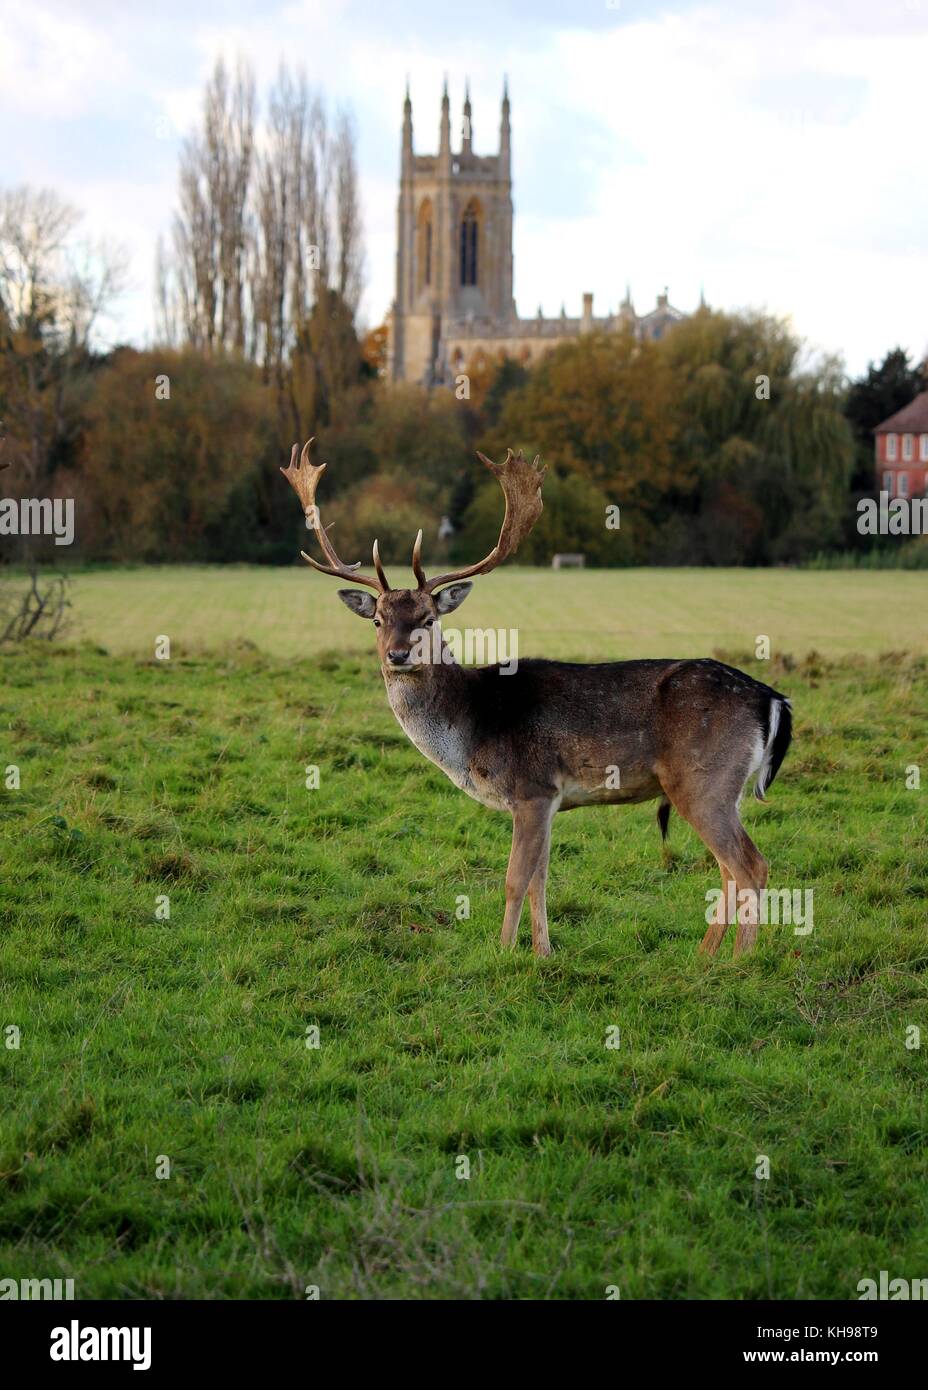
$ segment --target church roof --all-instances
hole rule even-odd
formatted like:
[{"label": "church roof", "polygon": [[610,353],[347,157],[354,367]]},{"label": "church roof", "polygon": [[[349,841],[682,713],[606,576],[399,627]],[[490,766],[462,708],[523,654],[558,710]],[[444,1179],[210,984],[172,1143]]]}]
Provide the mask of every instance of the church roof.
[{"label": "church roof", "polygon": [[928,433],[928,389],[917,395],[913,401],[889,417],[875,428],[874,433],[879,434],[891,432],[910,433]]},{"label": "church roof", "polygon": [[682,321],[686,316],[682,311],[668,304],[663,304],[642,315],[637,316],[640,322],[644,323],[664,319],[675,321]]}]

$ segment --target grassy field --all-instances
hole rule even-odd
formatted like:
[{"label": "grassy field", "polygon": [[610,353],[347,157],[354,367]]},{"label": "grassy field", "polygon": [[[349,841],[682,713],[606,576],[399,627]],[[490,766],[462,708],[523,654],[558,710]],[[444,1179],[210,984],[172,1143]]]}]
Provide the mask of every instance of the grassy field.
[{"label": "grassy field", "polygon": [[[922,621],[928,579],[924,573],[897,571],[685,570],[561,571],[509,569],[480,580],[460,617],[471,627],[518,628],[521,654],[583,660],[615,659],[634,656],[703,655],[715,648],[753,652],[758,634],[770,637],[772,654],[817,651],[828,656],[895,650],[928,654],[928,622]],[[328,650],[367,654],[371,648],[370,632],[335,599],[333,583],[301,564],[290,569],[185,567],[92,572],[76,578],[74,635],[121,654],[151,656],[155,635],[168,634],[191,651],[244,640],[277,657],[305,656]],[[389,568],[390,581],[398,586],[414,582],[408,570]]]},{"label": "grassy field", "polygon": [[[509,822],[464,797],[408,744],[387,707],[367,628],[340,607],[329,585],[297,572],[139,572],[81,577],[76,594],[84,645],[22,648],[0,654],[0,1082],[0,1275],[74,1278],[76,1297],[303,1297],[311,1284],[326,1298],[603,1298],[613,1284],[624,1298],[854,1298],[860,1278],[928,1274],[927,1048],[907,1049],[907,1028],[928,1029],[928,787],[906,789],[906,766],[927,768],[925,631],[897,625],[905,608],[923,612],[923,576],[899,574],[496,575],[463,621],[523,626],[522,654],[682,653],[717,649],[793,697],[797,738],[766,806],[745,802],[747,827],[772,864],[772,886],[814,889],[814,932],[765,927],[754,955],[734,964],[728,943],[713,963],[696,955],[716,865],[680,820],[671,822],[672,859],[663,863],[652,807],[576,811],[555,821],[549,902],[554,957],[534,960],[526,921],[515,953],[498,949]],[[756,631],[772,636],[773,661],[748,662]],[[151,660],[155,634],[172,635],[172,660]],[[320,787],[306,789],[306,765],[319,765]],[[4,786],[4,768],[16,764],[20,789]],[[769,1157],[770,1179],[755,1177],[760,1154]]]}]

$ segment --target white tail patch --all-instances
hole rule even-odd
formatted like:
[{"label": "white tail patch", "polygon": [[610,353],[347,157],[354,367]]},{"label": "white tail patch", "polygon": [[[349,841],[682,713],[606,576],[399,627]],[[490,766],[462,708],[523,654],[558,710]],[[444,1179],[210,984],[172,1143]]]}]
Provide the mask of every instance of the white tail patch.
[{"label": "white tail patch", "polygon": [[772,752],[776,736],[779,728],[781,716],[781,706],[786,702],[777,698],[771,700],[770,706],[769,727],[767,738],[760,761],[754,791],[755,798],[763,802],[770,778]]}]

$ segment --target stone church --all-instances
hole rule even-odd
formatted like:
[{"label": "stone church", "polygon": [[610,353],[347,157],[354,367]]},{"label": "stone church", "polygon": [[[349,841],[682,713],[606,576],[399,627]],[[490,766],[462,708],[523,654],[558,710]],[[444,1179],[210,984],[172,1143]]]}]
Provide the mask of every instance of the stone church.
[{"label": "stone church", "polygon": [[505,354],[526,365],[561,342],[591,332],[611,332],[629,328],[641,339],[657,339],[686,316],[669,304],[666,292],[658,296],[656,307],[644,316],[636,314],[628,292],[615,314],[594,317],[592,293],[583,294],[581,316],[549,318],[520,319],[513,296],[513,220],[510,103],[505,84],[502,100],[498,155],[475,154],[469,90],[465,95],[460,150],[452,151],[450,107],[446,82],[442,98],[438,155],[415,154],[413,143],[412,105],[407,87],[403,115],[397,249],[396,297],[390,313],[387,375],[390,380],[434,384],[451,381],[480,352],[495,358]]}]

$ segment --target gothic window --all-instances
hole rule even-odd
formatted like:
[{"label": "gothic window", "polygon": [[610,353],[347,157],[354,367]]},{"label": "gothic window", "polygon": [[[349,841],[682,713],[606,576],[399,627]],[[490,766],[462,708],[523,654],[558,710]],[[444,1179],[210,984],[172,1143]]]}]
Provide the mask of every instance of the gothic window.
[{"label": "gothic window", "polygon": [[419,211],[417,235],[417,288],[420,290],[432,284],[433,230],[432,213],[432,205],[430,199],[424,199]]},{"label": "gothic window", "polygon": [[460,286],[476,286],[478,282],[479,226],[479,210],[476,201],[472,200],[466,205],[460,226]]}]

